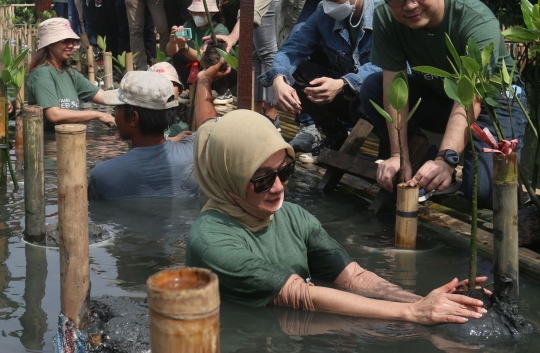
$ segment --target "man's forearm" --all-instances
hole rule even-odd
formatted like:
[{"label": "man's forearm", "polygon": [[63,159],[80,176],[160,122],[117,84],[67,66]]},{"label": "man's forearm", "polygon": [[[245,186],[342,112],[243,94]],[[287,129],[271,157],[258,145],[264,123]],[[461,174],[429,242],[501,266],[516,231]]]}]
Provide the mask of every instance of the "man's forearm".
[{"label": "man's forearm", "polygon": [[211,89],[211,85],[212,81],[207,77],[203,74],[200,74],[197,81],[197,90],[195,98],[195,125],[194,130],[196,131],[203,122],[207,119],[216,117],[217,115],[213,102],[213,99]]},{"label": "man's forearm", "polygon": [[[440,150],[450,149],[455,151],[460,155],[462,154],[469,139],[469,135],[467,119],[465,110],[461,105],[454,103],[441,144]],[[479,115],[481,107],[481,100],[476,97],[470,112],[471,123],[475,122],[478,115]]]},{"label": "man's forearm", "polygon": [[238,42],[239,38],[240,28],[240,22],[239,19],[233,29],[229,35],[229,39],[230,37],[234,42],[234,43]]}]

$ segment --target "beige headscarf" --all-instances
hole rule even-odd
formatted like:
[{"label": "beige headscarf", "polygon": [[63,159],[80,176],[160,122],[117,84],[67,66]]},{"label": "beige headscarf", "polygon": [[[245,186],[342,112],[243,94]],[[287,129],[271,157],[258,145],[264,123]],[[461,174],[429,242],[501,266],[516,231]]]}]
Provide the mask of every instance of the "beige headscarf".
[{"label": "beige headscarf", "polygon": [[275,152],[285,149],[290,156],[294,156],[294,151],[291,146],[284,141],[280,134],[269,120],[263,116],[250,110],[236,110],[225,115],[217,121],[213,120],[205,123],[198,129],[195,143],[194,158],[194,165],[195,175],[202,190],[210,199],[201,211],[213,209],[229,216],[245,226],[253,232],[259,231],[268,225],[274,215],[268,214],[263,217],[256,217],[244,210],[230,193],[235,195],[241,200],[245,200],[248,183],[257,169]]}]

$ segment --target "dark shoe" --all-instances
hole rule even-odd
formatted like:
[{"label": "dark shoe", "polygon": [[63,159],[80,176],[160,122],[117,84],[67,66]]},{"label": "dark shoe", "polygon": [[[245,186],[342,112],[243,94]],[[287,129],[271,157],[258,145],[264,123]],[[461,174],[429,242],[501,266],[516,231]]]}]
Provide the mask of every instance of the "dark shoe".
[{"label": "dark shoe", "polygon": [[293,148],[295,152],[309,152],[313,150],[317,146],[321,139],[320,134],[318,130],[314,124],[306,125],[300,124],[299,131],[293,139],[289,143]]},{"label": "dark shoe", "polygon": [[233,97],[230,91],[228,91],[223,94],[216,97],[213,102],[216,105],[224,105],[229,103],[229,104],[233,102]]}]

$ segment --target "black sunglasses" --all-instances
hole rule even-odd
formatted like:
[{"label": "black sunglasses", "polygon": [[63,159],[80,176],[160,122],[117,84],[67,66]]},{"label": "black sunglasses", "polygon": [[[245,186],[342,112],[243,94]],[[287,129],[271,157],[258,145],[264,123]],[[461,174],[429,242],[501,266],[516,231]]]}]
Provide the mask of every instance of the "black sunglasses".
[{"label": "black sunglasses", "polygon": [[254,186],[254,193],[263,193],[269,191],[275,183],[276,177],[279,177],[280,181],[284,183],[288,181],[294,171],[296,159],[293,158],[291,162],[280,168],[276,171],[250,180],[250,181]]}]

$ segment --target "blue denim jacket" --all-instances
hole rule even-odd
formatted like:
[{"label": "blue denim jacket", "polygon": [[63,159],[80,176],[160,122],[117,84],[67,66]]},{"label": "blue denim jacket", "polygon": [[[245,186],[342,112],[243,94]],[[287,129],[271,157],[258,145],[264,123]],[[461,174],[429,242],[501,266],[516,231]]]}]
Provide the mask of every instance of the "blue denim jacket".
[{"label": "blue denim jacket", "polygon": [[[372,25],[374,6],[379,0],[365,0],[356,46],[352,46],[348,28],[349,17],[342,21],[338,21],[325,14],[321,2],[313,15],[309,18],[300,31],[295,33],[279,48],[272,65],[272,69],[258,77],[261,84],[266,87],[271,86],[275,77],[282,76],[291,87],[295,83],[292,75],[299,64],[304,61],[316,48],[320,43],[331,61],[331,70],[338,76],[346,80],[355,95],[359,94],[363,80],[372,73],[382,70],[378,67],[372,64],[369,60],[372,42]],[[345,97],[353,100],[356,97]]]}]

